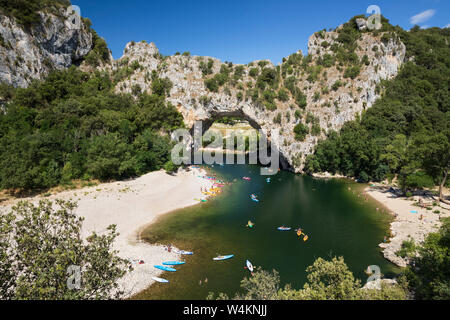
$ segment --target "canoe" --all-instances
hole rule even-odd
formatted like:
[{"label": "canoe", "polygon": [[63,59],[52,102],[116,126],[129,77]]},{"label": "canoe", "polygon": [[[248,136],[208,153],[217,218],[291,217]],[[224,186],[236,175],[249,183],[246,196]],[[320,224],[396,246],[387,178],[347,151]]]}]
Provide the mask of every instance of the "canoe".
[{"label": "canoe", "polygon": [[169,281],[165,279],[157,277],[152,277],[153,280],[161,283],[169,283]]},{"label": "canoe", "polygon": [[249,269],[250,272],[253,272],[254,268],[252,264],[249,260],[246,260],[246,264],[248,269]]},{"label": "canoe", "polygon": [[280,231],[289,231],[292,229],[289,227],[278,227],[277,229]]},{"label": "canoe", "polygon": [[183,261],[169,261],[161,263],[166,266],[170,266],[179,265],[185,264],[185,262]]},{"label": "canoe", "polygon": [[182,250],[180,250],[174,249],[173,252],[178,254],[185,255],[193,255],[193,252]]},{"label": "canoe", "polygon": [[178,270],[175,269],[167,266],[155,265],[154,265],[155,268],[165,271],[174,272]]},{"label": "canoe", "polygon": [[234,257],[233,253],[232,255],[219,256],[212,259],[215,261],[219,261],[226,260],[230,259]]}]

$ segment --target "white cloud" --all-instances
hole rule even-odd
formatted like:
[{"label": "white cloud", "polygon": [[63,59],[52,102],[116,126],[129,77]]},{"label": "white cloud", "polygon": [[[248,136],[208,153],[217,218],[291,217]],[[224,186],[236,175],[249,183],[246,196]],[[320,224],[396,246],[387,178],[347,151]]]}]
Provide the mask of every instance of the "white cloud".
[{"label": "white cloud", "polygon": [[432,9],[429,9],[411,17],[410,19],[410,23],[413,25],[414,25],[425,22],[426,21],[433,17],[436,11]]},{"label": "white cloud", "polygon": [[450,28],[450,23],[445,26],[442,28]]}]

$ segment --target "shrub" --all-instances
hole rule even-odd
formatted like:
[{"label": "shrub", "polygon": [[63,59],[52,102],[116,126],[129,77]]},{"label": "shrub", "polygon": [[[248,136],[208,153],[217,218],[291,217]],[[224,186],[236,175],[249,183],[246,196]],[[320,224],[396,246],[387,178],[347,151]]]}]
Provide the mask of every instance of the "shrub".
[{"label": "shrub", "polygon": [[301,123],[298,123],[294,128],[295,139],[299,141],[304,141],[306,137],[306,136],[309,132],[309,131],[308,127]]},{"label": "shrub", "polygon": [[287,90],[283,88],[279,90],[278,93],[277,99],[280,101],[285,102],[289,100],[289,94]]},{"label": "shrub", "polygon": [[354,66],[347,68],[344,74],[344,78],[349,78],[354,79],[359,75],[360,71],[360,67],[357,65],[355,66]]},{"label": "shrub", "polygon": [[295,100],[297,104],[300,108],[305,109],[307,104],[306,95],[305,95],[300,91],[296,93]]}]

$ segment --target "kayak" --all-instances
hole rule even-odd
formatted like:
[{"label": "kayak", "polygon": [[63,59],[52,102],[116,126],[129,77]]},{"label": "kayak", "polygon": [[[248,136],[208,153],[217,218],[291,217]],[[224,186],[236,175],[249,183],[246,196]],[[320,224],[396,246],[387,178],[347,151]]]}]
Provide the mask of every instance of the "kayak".
[{"label": "kayak", "polygon": [[186,251],[184,250],[180,250],[174,249],[173,252],[178,254],[185,255],[193,255],[193,252]]},{"label": "kayak", "polygon": [[233,253],[232,255],[219,256],[214,258],[213,259],[213,260],[218,261],[220,261],[230,259],[234,257]]},{"label": "kayak", "polygon": [[154,265],[155,268],[165,271],[173,272],[177,271],[176,269],[166,266]]},{"label": "kayak", "polygon": [[248,269],[249,269],[250,272],[253,272],[254,268],[252,264],[249,260],[246,260],[246,264]]},{"label": "kayak", "polygon": [[306,242],[308,240],[308,236],[306,234],[305,237],[302,239]]},{"label": "kayak", "polygon": [[248,221],[247,227],[252,228],[254,227],[254,223],[250,221]]},{"label": "kayak", "polygon": [[185,264],[185,262],[183,261],[169,261],[161,263],[166,266],[170,266],[179,265]]},{"label": "kayak", "polygon": [[258,202],[260,201],[256,198],[252,196],[250,196],[251,200],[256,201],[254,202]]},{"label": "kayak", "polygon": [[252,179],[249,177],[244,177],[241,179],[249,181]]},{"label": "kayak", "polygon": [[272,182],[271,181],[271,178],[267,178],[266,181],[268,183]]},{"label": "kayak", "polygon": [[292,229],[289,227],[278,227],[277,229],[280,231],[289,231]]},{"label": "kayak", "polygon": [[157,277],[152,277],[152,279],[158,282],[163,283],[169,283],[169,281],[165,279]]}]

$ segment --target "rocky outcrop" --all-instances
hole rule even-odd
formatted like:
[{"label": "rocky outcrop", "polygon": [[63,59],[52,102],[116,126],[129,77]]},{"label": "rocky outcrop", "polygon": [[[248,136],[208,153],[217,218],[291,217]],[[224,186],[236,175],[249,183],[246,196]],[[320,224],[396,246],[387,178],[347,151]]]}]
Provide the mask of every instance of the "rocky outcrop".
[{"label": "rocky outcrop", "polygon": [[79,29],[73,28],[67,24],[67,19],[71,16],[63,8],[59,14],[44,12],[40,12],[41,22],[29,28],[22,26],[13,18],[0,14],[0,81],[10,84],[16,87],[27,87],[33,79],[41,79],[47,75],[50,70],[66,68],[79,61],[91,51],[92,47],[92,35],[88,27],[81,23]]},{"label": "rocky outcrop", "polygon": [[374,290],[372,289],[381,290],[382,288],[382,286],[392,286],[397,284],[398,282],[394,279],[380,279],[382,278],[367,282],[363,287],[362,289],[365,290]]},{"label": "rocky outcrop", "polygon": [[[361,69],[357,77],[344,77],[345,68],[336,63],[330,67],[321,69],[318,79],[310,81],[307,72],[294,73],[297,79],[297,86],[306,95],[307,103],[306,110],[301,110],[301,117],[293,116],[296,110],[294,97],[290,96],[289,100],[284,102],[276,101],[276,110],[268,110],[259,101],[255,101],[247,94],[256,84],[256,80],[248,74],[251,68],[263,69],[255,62],[243,66],[243,76],[232,85],[226,84],[216,92],[210,92],[205,86],[204,81],[219,72],[223,63],[216,58],[185,55],[162,57],[153,43],[140,42],[127,44],[122,58],[115,62],[113,69],[117,72],[134,64],[133,72],[116,86],[117,92],[131,93],[135,89],[151,93],[152,73],[156,73],[161,78],[168,78],[173,84],[168,100],[177,107],[182,114],[187,125],[192,126],[195,120],[203,120],[207,127],[217,118],[225,116],[239,116],[249,121],[256,128],[263,130],[280,151],[284,167],[297,172],[302,171],[306,156],[312,153],[319,139],[325,138],[326,133],[330,130],[339,130],[345,122],[352,120],[364,110],[371,107],[374,102],[380,95],[377,85],[381,80],[390,79],[396,76],[405,58],[405,46],[398,38],[382,39],[382,33],[377,35],[367,32],[360,35],[355,52],[361,62],[366,55],[365,63],[360,63]],[[333,55],[332,47],[337,45],[338,29],[334,31],[316,33],[308,39],[308,54],[311,58],[310,67],[317,66],[317,61],[326,54]],[[308,134],[304,141],[296,141],[293,128],[300,122],[304,123],[308,113],[317,118],[320,126],[320,133]],[[209,61],[211,65],[211,75],[202,75],[201,64],[206,65]],[[266,68],[282,68],[267,62]],[[273,120],[281,112],[281,121]],[[273,134],[275,130],[279,130],[279,135]],[[365,25],[360,21],[361,28]]]}]

